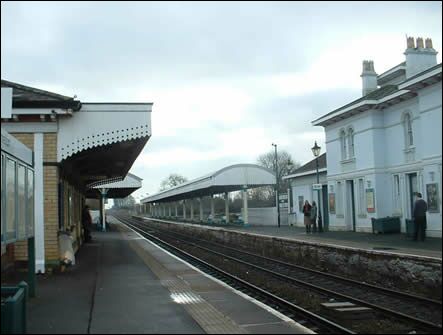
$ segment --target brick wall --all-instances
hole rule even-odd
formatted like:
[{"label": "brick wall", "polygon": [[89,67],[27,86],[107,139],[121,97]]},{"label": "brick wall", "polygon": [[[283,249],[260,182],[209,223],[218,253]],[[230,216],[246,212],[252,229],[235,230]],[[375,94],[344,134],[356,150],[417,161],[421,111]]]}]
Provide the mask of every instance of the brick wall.
[{"label": "brick wall", "polygon": [[[57,262],[59,258],[58,237],[59,223],[58,214],[58,184],[59,178],[57,166],[44,166],[43,172],[44,182],[44,211],[45,233],[45,259],[50,262],[53,261]],[[45,133],[44,138],[43,159],[44,163],[57,163],[57,134],[53,133]]]}]

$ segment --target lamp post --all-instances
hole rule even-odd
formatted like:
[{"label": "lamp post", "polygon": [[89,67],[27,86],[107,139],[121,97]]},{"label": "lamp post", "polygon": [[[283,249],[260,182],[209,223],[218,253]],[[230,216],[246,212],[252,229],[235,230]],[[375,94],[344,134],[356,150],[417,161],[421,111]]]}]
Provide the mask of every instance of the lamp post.
[{"label": "lamp post", "polygon": [[280,229],[280,215],[279,196],[279,187],[278,168],[278,163],[277,148],[277,144],[272,143],[272,147],[273,145],[275,149],[275,164],[276,182],[276,198],[277,214],[277,218],[278,226]]},{"label": "lamp post", "polygon": [[[287,197],[288,205],[288,223],[291,227],[293,224],[291,214],[293,213],[292,202],[293,204],[292,193],[292,189],[290,179],[288,179]],[[294,164],[292,163],[290,158],[288,158],[287,166],[287,170],[286,174],[289,175],[290,175],[294,167]]]},{"label": "lamp post", "polygon": [[[316,166],[317,184],[319,184],[319,168],[318,157],[320,153],[321,147],[317,145],[317,143],[315,140],[315,145],[311,149],[313,153],[316,158]],[[318,232],[323,232],[322,220],[320,204],[320,189],[317,189],[318,195]]]}]

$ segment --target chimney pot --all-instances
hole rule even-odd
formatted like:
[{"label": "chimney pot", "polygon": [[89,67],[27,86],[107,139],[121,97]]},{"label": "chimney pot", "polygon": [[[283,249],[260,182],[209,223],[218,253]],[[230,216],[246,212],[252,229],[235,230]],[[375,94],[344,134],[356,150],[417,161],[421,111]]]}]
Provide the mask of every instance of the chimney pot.
[{"label": "chimney pot", "polygon": [[432,49],[433,47],[432,43],[432,39],[428,38],[426,38],[425,43],[425,47],[428,49]]},{"label": "chimney pot", "polygon": [[423,39],[424,38],[418,37],[416,42],[417,46],[417,48],[424,48]]},{"label": "chimney pot", "polygon": [[413,37],[407,37],[407,47],[408,49],[412,48],[411,49],[415,48],[415,42]]}]

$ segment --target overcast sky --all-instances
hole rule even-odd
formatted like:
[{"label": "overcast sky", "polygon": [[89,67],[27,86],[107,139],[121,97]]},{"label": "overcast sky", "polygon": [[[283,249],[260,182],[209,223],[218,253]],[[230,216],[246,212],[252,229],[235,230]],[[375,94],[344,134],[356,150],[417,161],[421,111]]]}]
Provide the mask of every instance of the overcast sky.
[{"label": "overcast sky", "polygon": [[277,143],[279,149],[288,151],[301,165],[312,159],[311,148],[315,140],[325,149],[323,128],[311,126],[311,121],[361,96],[361,80],[362,60],[373,59],[376,72],[381,73],[403,61],[407,35],[432,39],[441,63],[442,2],[256,2],[12,2],[1,1],[1,78],[70,96],[76,95],[83,102],[153,102],[152,123],[152,136],[130,171],[143,179],[143,188],[133,195],[157,193],[161,180],[174,172],[193,179],[228,165],[239,163],[256,163],[256,157],[273,149],[271,143]]}]

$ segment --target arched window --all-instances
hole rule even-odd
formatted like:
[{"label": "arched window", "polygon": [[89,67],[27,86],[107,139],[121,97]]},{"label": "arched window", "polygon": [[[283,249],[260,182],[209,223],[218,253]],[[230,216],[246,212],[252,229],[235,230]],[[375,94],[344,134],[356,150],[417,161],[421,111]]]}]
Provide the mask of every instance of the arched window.
[{"label": "arched window", "polygon": [[347,150],[346,139],[346,135],[344,130],[341,130],[340,134],[341,150],[342,160],[346,159],[347,157]]},{"label": "arched window", "polygon": [[404,120],[405,138],[405,142],[406,148],[408,148],[414,145],[413,131],[412,126],[412,120],[411,115],[410,113],[406,113],[405,115],[404,113]]},{"label": "arched window", "polygon": [[354,130],[351,128],[349,128],[348,131],[348,138],[349,154],[349,158],[353,158],[355,153],[354,148]]}]

